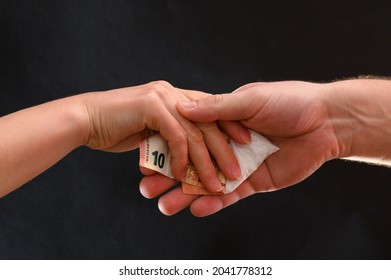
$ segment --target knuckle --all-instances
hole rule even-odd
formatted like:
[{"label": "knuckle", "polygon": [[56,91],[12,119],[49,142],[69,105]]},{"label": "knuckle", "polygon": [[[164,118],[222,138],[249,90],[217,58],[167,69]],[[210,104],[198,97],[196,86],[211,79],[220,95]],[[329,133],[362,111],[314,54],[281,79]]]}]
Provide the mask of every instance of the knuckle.
[{"label": "knuckle", "polygon": [[163,87],[168,88],[173,88],[173,87],[169,82],[162,80],[157,80],[159,81],[155,81],[155,83]]},{"label": "knuckle", "polygon": [[148,86],[149,91],[150,91],[157,94],[163,94],[168,93],[166,92],[170,90],[174,87],[171,84],[165,81],[154,81],[148,84]]},{"label": "knuckle", "polygon": [[152,101],[157,105],[161,105],[161,101],[165,101],[166,102],[172,99],[172,94],[169,94],[173,92],[175,88],[168,83],[169,82],[161,81],[155,81],[148,83],[146,89],[146,93],[148,96],[149,101]]},{"label": "knuckle", "polygon": [[215,123],[210,122],[208,123],[196,123],[197,128],[203,132],[210,132],[215,131],[215,130],[217,127]]},{"label": "knuckle", "polygon": [[197,143],[203,142],[204,138],[202,132],[195,126],[191,126],[187,131],[187,136],[189,141]]},{"label": "knuckle", "polygon": [[175,133],[170,134],[169,138],[167,138],[169,145],[174,145],[170,147],[172,148],[176,148],[177,153],[173,153],[172,156],[174,156],[174,154],[181,154],[187,151],[187,139],[188,141],[187,133],[184,131],[180,129],[176,129]]},{"label": "knuckle", "polygon": [[210,102],[214,104],[218,104],[222,103],[224,98],[224,94],[216,94],[211,96],[211,100],[208,102]]},{"label": "knuckle", "polygon": [[179,130],[175,133],[177,134],[173,137],[173,141],[176,143],[186,143],[187,141],[187,137],[185,132],[180,130]]}]

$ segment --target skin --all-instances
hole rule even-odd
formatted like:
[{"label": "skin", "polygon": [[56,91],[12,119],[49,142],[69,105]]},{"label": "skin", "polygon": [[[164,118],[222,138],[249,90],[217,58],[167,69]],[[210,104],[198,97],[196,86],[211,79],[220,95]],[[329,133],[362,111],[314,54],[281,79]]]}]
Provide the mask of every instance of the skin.
[{"label": "skin", "polygon": [[[391,135],[391,81],[376,79],[358,79],[322,84],[292,81],[272,83],[255,83],[246,85],[238,89],[232,94],[209,96],[199,100],[178,103],[177,109],[186,118],[195,122],[231,121],[236,120],[245,126],[259,132],[281,149],[273,154],[244,182],[233,192],[220,196],[196,196],[182,195],[180,188],[174,188],[159,198],[159,208],[165,215],[172,215],[189,206],[193,214],[200,217],[210,215],[253,194],[278,190],[301,182],[315,172],[324,162],[334,159],[341,158],[385,165],[391,165],[391,149],[389,142]],[[176,181],[164,177],[159,174],[152,174],[143,178],[140,184],[140,191],[149,198],[155,197],[175,186]]]},{"label": "skin", "polygon": [[158,130],[167,141],[172,154],[172,173],[179,180],[184,177],[189,157],[196,167],[203,182],[210,191],[219,191],[222,187],[216,175],[210,158],[209,151],[214,156],[224,174],[230,178],[236,178],[240,172],[237,161],[221,133],[220,128],[224,129],[226,133],[240,142],[249,141],[248,131],[238,122],[227,121],[219,122],[219,126],[214,122],[203,124],[195,124],[187,120],[179,114],[175,107],[179,101],[188,101],[192,98],[198,98],[206,97],[205,93],[176,89],[167,82],[159,81],[144,85],[101,92],[87,93],[53,101],[13,113],[0,118],[0,198],[22,185],[47,169],[73,150],[81,146],[87,146],[93,149],[111,152],[122,152],[138,148],[140,142],[145,136],[146,129]]}]

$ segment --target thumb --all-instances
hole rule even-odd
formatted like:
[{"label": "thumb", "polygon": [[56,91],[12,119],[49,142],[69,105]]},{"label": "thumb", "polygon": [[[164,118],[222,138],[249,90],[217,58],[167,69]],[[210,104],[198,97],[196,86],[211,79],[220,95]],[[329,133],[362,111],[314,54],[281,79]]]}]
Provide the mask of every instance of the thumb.
[{"label": "thumb", "polygon": [[228,121],[233,120],[242,120],[250,118],[254,113],[249,110],[254,102],[253,98],[245,92],[241,93],[238,93],[232,94],[221,94],[211,95],[202,99],[190,101],[182,101],[177,103],[177,110],[186,118],[195,122],[210,122],[218,120],[224,120]]}]

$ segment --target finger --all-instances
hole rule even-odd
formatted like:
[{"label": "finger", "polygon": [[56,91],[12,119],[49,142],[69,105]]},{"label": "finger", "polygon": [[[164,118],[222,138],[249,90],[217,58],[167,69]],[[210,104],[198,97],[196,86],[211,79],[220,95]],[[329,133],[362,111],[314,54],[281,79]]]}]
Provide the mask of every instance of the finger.
[{"label": "finger", "polygon": [[249,144],[251,141],[251,136],[249,131],[248,128],[247,128],[237,121],[218,121],[218,126],[228,135],[230,139],[233,139],[236,143],[243,144]]},{"label": "finger", "polygon": [[171,153],[172,160],[171,165],[171,169],[174,177],[179,180],[186,176],[186,169],[188,162],[188,155],[187,134],[183,127],[172,114],[165,109],[160,106],[157,106],[150,111],[154,113],[149,117],[148,116],[146,123],[148,128],[159,131],[163,138],[167,141],[169,149]]},{"label": "finger", "polygon": [[170,216],[175,214],[187,207],[199,196],[195,195],[184,195],[180,187],[179,187],[175,189],[166,194],[159,199],[158,206],[160,211],[164,214]]},{"label": "finger", "polygon": [[240,94],[221,94],[209,96],[199,100],[177,102],[177,109],[185,118],[197,122],[210,122],[218,120],[241,120],[248,119],[256,113],[257,104],[254,99],[254,95],[249,95],[245,92]]},{"label": "finger", "polygon": [[179,182],[175,180],[167,177],[159,173],[155,173],[155,174],[149,176],[143,177],[139,184],[139,189],[141,194],[146,198],[153,198],[165,192],[174,186]]},{"label": "finger", "polygon": [[250,182],[246,180],[236,189],[232,192],[228,194],[220,196],[203,196],[197,199],[191,204],[190,209],[193,215],[199,217],[204,217],[215,213],[237,202],[242,199],[251,195],[255,193],[254,189]]},{"label": "finger", "polygon": [[217,175],[217,173],[211,159],[209,152],[205,143],[203,134],[194,124],[184,119],[181,122],[181,124],[184,128],[187,134],[188,140],[189,154],[190,158],[196,169],[199,177],[201,181],[208,190],[212,192],[219,192],[223,190],[223,187]]},{"label": "finger", "polygon": [[223,173],[229,180],[235,180],[241,177],[241,172],[239,164],[234,153],[229,145],[227,140],[221,132],[214,121],[211,123],[198,123],[197,126],[202,132],[204,140],[209,150],[213,157],[216,161],[219,168]]}]

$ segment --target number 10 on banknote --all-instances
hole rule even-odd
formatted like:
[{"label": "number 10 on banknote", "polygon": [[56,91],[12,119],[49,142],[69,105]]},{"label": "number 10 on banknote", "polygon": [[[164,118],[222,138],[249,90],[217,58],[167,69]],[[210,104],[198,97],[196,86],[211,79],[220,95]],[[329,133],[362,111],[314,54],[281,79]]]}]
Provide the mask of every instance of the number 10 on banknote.
[{"label": "number 10 on banknote", "polygon": [[140,146],[140,160],[139,164],[144,167],[158,172],[170,178],[174,178],[171,171],[171,155],[166,141],[158,134],[154,134],[141,141]]}]

